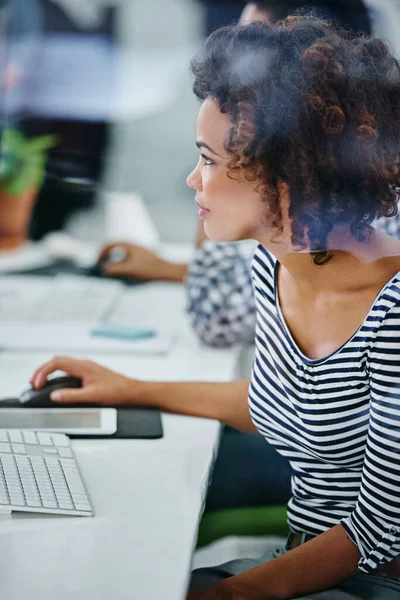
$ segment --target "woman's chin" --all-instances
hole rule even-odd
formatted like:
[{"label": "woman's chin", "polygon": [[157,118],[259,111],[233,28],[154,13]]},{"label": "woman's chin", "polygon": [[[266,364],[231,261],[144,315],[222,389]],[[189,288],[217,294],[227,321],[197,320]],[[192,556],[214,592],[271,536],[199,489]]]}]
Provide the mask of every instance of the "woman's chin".
[{"label": "woman's chin", "polygon": [[211,240],[215,242],[235,242],[244,239],[238,232],[233,232],[226,229],[222,228],[213,227],[209,222],[205,221],[204,224],[204,231],[207,237]]}]

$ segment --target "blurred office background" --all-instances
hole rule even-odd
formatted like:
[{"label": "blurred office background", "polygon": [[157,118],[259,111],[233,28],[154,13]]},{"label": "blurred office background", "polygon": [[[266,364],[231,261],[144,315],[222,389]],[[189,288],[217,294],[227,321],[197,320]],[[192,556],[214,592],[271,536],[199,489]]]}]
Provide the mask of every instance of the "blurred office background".
[{"label": "blurred office background", "polygon": [[[185,179],[197,159],[194,139],[197,104],[191,93],[189,61],[200,48],[205,35],[217,23],[230,22],[239,15],[245,1],[181,0],[22,0],[0,0],[0,21],[4,46],[1,59],[3,70],[1,117],[3,126],[17,126],[28,137],[52,133],[57,133],[57,145],[50,149],[46,178],[35,206],[30,232],[33,238],[39,239],[52,230],[62,229],[83,240],[102,242],[113,237],[115,218],[123,222],[122,233],[126,239],[132,227],[132,241],[136,241],[134,231],[151,225],[142,213],[145,206],[162,241],[193,241],[197,225],[192,192],[186,186]],[[398,27],[400,19],[400,0],[366,0],[376,34],[388,39],[400,54]],[[155,232],[149,231],[149,237],[155,238]]]}]

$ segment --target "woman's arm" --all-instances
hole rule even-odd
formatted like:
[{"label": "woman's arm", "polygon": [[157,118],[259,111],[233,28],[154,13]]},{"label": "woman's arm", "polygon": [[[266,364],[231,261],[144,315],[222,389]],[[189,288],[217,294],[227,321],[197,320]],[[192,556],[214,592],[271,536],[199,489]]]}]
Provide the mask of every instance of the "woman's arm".
[{"label": "woman's arm", "polygon": [[201,591],[189,593],[188,600],[283,600],[294,598],[333,587],[356,573],[360,554],[357,548],[350,540],[344,529],[340,524],[294,549],[271,561],[238,575],[228,578],[213,586]]},{"label": "woman's arm", "polygon": [[125,377],[90,361],[76,359],[65,357],[56,357],[36,370],[30,381],[34,388],[40,389],[45,385],[48,376],[58,369],[82,380],[82,388],[58,390],[52,394],[52,400],[61,403],[92,403],[105,406],[125,405],[148,406],[157,407],[164,411],[193,416],[216,419],[236,428],[252,432],[256,431],[251,419],[247,402],[249,380],[239,380],[225,383],[189,382],[146,382]]},{"label": "woman's arm", "polygon": [[98,258],[99,261],[106,258],[109,253],[115,248],[121,248],[126,252],[126,257],[120,262],[107,262],[103,268],[106,275],[112,277],[124,276],[146,281],[164,281],[182,283],[186,277],[188,266],[186,263],[176,263],[165,259],[154,252],[138,245],[122,242],[116,242],[104,246],[101,251]]},{"label": "woman's arm", "polygon": [[156,406],[165,411],[186,415],[210,418],[219,420],[232,427],[253,433],[257,431],[251,419],[247,402],[249,380],[237,380],[229,383],[181,382],[140,382],[137,394],[138,402],[151,406]]},{"label": "woman's arm", "polygon": [[[265,591],[274,590],[272,598],[286,599],[298,597],[335,586],[355,574],[360,557],[360,553],[357,547],[352,543],[342,525],[338,525],[311,540],[284,554],[280,557],[253,570],[253,574],[249,571],[243,575],[245,585],[248,577],[248,581],[253,580],[251,585],[259,589],[261,585]],[[260,600],[263,596],[259,595]]]}]

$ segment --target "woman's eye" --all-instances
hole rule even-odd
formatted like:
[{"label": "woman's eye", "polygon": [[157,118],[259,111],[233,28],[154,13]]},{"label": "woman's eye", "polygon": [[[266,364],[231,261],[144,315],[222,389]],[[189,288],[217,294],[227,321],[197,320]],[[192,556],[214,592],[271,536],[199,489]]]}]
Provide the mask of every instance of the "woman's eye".
[{"label": "woman's eye", "polygon": [[204,160],[204,164],[207,166],[213,165],[214,163],[214,161],[206,156],[207,155],[201,154],[201,156]]}]

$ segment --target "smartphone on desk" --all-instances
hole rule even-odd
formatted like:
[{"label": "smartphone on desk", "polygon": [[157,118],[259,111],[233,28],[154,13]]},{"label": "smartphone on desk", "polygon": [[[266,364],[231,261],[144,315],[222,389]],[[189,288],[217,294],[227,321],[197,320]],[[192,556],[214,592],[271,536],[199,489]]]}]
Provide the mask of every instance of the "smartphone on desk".
[{"label": "smartphone on desk", "polygon": [[74,435],[95,436],[114,435],[117,429],[117,412],[115,408],[57,408],[56,410],[52,408],[5,408],[0,410],[0,429],[19,429],[57,432]]}]

